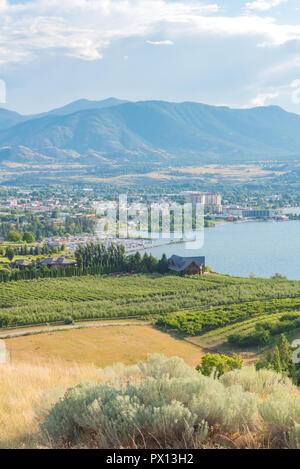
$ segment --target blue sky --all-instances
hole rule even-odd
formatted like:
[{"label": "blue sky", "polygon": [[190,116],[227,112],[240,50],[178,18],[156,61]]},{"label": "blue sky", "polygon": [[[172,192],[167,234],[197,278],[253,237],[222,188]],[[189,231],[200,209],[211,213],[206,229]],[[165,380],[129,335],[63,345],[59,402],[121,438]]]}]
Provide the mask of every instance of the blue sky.
[{"label": "blue sky", "polygon": [[218,105],[228,105],[234,107],[246,107],[275,104],[300,114],[300,0],[64,0],[0,0],[0,78],[6,82],[6,107],[24,113],[34,113],[60,106],[79,98],[102,99],[112,96],[133,100],[160,99],[175,101],[190,100]]}]

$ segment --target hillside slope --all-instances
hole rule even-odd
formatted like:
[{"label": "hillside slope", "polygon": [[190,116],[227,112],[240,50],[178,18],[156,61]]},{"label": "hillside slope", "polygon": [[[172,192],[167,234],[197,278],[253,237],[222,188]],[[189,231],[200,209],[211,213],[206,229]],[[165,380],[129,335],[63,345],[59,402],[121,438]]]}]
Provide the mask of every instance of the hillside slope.
[{"label": "hillside slope", "polygon": [[6,129],[26,120],[26,117],[21,115],[16,112],[11,111],[3,108],[0,108],[0,132],[5,129]]},{"label": "hillside slope", "polygon": [[126,101],[111,97],[103,100],[98,101],[85,99],[80,99],[59,108],[57,108],[41,114],[33,116],[31,117],[36,118],[43,117],[47,115],[66,115],[70,114],[84,110],[93,109],[101,109],[116,106],[125,103]]},{"label": "hillside slope", "polygon": [[113,159],[117,161],[143,161],[144,156],[149,157],[149,170],[152,160],[178,164],[194,164],[206,162],[232,163],[246,161],[300,159],[300,116],[285,111],[275,106],[246,109],[233,109],[188,102],[182,103],[173,103],[158,101],[116,103],[108,107],[73,110],[92,104],[83,100],[42,116],[22,122],[0,131],[0,147],[15,148],[21,146],[44,155],[60,160],[62,154],[71,158],[77,157],[83,162],[89,163],[91,154],[97,157],[95,165],[101,165],[101,158]]}]

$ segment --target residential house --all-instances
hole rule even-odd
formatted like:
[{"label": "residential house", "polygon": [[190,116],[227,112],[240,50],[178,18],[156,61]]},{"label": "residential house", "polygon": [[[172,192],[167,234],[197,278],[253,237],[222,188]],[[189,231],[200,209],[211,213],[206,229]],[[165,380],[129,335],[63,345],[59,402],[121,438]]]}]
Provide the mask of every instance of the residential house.
[{"label": "residential house", "polygon": [[67,259],[61,256],[62,257],[51,257],[43,259],[38,262],[38,267],[46,266],[52,270],[58,268],[68,267],[75,266],[75,262]]},{"label": "residential house", "polygon": [[21,271],[22,271],[31,266],[32,266],[32,261],[27,259],[18,259],[11,263],[11,267],[14,269],[18,269],[17,268]]},{"label": "residential house", "polygon": [[168,261],[168,266],[170,270],[178,272],[189,275],[200,274],[201,276],[205,271],[205,256],[191,257],[184,257],[173,255]]}]

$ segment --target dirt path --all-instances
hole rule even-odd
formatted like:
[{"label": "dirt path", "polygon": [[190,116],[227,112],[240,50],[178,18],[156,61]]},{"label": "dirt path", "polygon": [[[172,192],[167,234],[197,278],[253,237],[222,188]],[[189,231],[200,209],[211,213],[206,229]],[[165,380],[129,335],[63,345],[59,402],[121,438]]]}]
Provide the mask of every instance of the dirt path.
[{"label": "dirt path", "polygon": [[35,328],[25,329],[13,332],[4,332],[0,333],[0,339],[6,339],[34,334],[38,334],[46,332],[51,332],[63,330],[75,329],[88,328],[98,327],[121,326],[138,326],[136,325],[142,326],[152,324],[148,321],[132,322],[115,322],[94,322],[82,323],[73,325],[51,326]]}]

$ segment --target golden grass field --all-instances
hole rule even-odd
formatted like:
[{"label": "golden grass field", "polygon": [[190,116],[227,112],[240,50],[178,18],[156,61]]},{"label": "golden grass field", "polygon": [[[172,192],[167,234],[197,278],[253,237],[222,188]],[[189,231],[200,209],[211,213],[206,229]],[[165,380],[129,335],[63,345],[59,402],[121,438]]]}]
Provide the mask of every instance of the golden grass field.
[{"label": "golden grass field", "polygon": [[201,355],[201,347],[173,337],[160,331],[149,325],[132,325],[128,326],[93,327],[85,329],[73,329],[7,339],[5,342],[13,363],[48,363],[57,358],[67,365],[76,362],[80,364],[94,364],[99,367],[107,366],[120,361],[125,364],[133,364],[140,360],[145,360],[148,354],[161,353],[167,356],[177,355],[182,358],[191,366],[196,366],[199,362]]},{"label": "golden grass field", "polygon": [[209,178],[210,183],[217,182],[221,180],[241,182],[254,180],[262,178],[268,179],[274,175],[279,176],[286,173],[284,170],[268,171],[263,164],[238,164],[230,165],[210,164],[198,166],[171,167],[167,169],[162,169],[145,173],[131,173],[124,175],[119,175],[108,177],[101,177],[86,175],[84,181],[93,183],[100,182],[106,182],[122,184],[126,184],[132,182],[145,182],[150,183],[154,181],[184,181],[188,177],[195,179],[204,180]]},{"label": "golden grass field", "polygon": [[197,346],[175,338],[163,333],[148,325],[130,325],[67,330],[19,337],[5,340],[6,346],[11,355],[11,362],[0,366],[0,448],[35,447],[37,443],[34,436],[38,431],[38,419],[35,412],[35,406],[39,401],[43,393],[56,387],[66,389],[70,386],[91,379],[100,383],[99,368],[118,362],[126,364],[133,364],[140,360],[145,360],[148,354],[159,353],[169,356],[178,356],[182,358],[190,365],[194,366],[199,363],[202,354],[201,349]]},{"label": "golden grass field", "polygon": [[0,449],[5,448],[24,448],[39,446],[34,436],[38,433],[39,427],[39,421],[35,411],[35,407],[39,402],[43,393],[54,388],[60,387],[64,390],[71,386],[87,380],[92,380],[99,381],[97,368],[93,365],[81,365],[73,364],[71,365],[59,360],[53,360],[52,364],[44,365],[46,364],[17,363],[0,365]]}]

